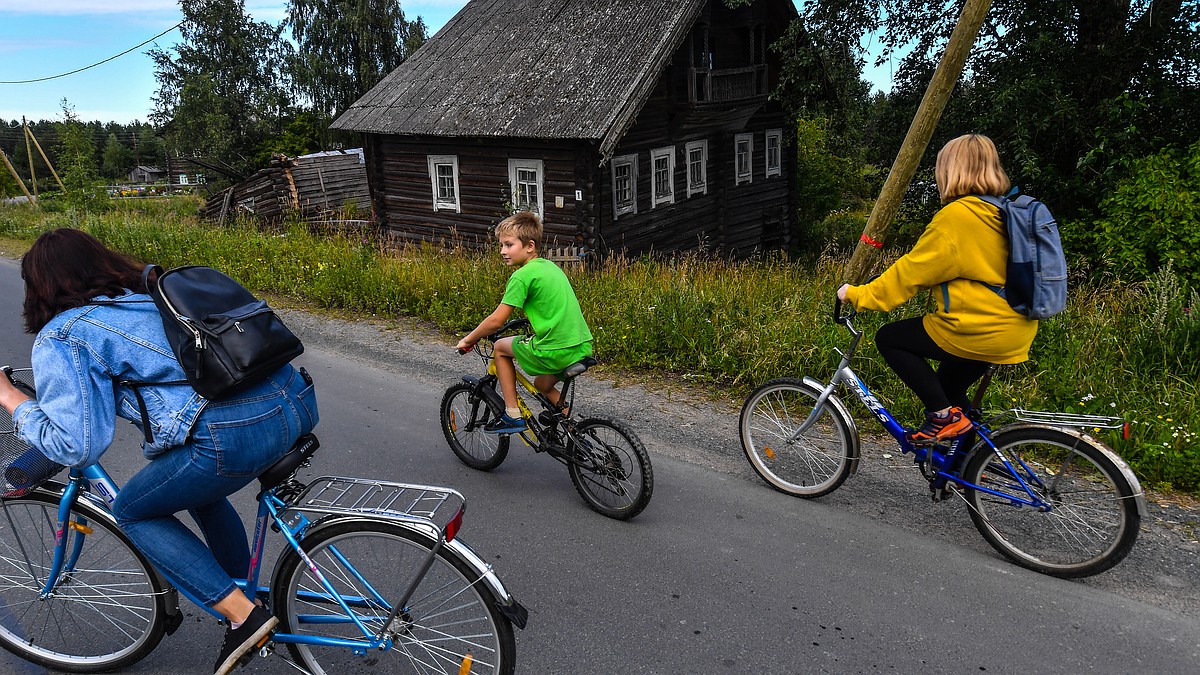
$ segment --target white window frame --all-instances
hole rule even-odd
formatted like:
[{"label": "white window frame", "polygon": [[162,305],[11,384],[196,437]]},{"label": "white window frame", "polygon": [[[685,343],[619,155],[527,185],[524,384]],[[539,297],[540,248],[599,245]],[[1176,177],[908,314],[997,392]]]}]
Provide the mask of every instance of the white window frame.
[{"label": "white window frame", "polygon": [[[675,168],[675,150],[674,146],[659,147],[652,150],[650,163],[651,173],[651,187],[652,209],[662,205],[673,204],[675,200],[674,178]],[[660,196],[658,188],[658,168],[659,160],[666,160],[666,178],[667,194]]]},{"label": "white window frame", "polygon": [[[445,210],[452,210],[456,213],[461,213],[461,205],[458,160],[457,155],[427,155],[427,162],[432,188],[432,206],[434,211]],[[452,166],[453,194],[453,200],[441,197],[438,181],[438,166]]]},{"label": "white window frame", "polygon": [[545,213],[544,204],[545,199],[544,182],[544,161],[539,159],[508,159],[510,190],[514,207],[521,209],[526,206],[520,199],[518,180],[519,170],[531,170],[536,172],[537,203],[528,204],[528,210],[543,218]]},{"label": "white window frame", "polygon": [[178,177],[178,185],[185,186],[189,185],[189,179],[188,174],[182,173]]},{"label": "white window frame", "polygon": [[781,175],[782,159],[782,129],[770,129],[765,132],[765,150],[764,154],[765,174],[769,179],[769,177]]},{"label": "white window frame", "polygon": [[[740,133],[735,136],[734,159],[735,157],[735,185],[747,184],[752,183],[753,173],[753,133]],[[744,166],[746,170],[744,174],[742,171],[743,163],[740,156],[741,151],[739,148],[744,142],[746,145]]]},{"label": "white window frame", "polygon": [[[707,194],[707,177],[708,143],[706,139],[686,143],[684,155],[687,169],[687,194],[689,198],[696,194]],[[699,172],[700,180],[694,183],[692,179],[692,155],[695,150],[700,150]]]},{"label": "white window frame", "polygon": [[[612,193],[614,220],[623,215],[637,213],[638,162],[636,153],[613,157],[611,161]],[[630,172],[630,200],[624,204],[618,201],[617,178],[617,168],[619,166],[629,166]]]}]

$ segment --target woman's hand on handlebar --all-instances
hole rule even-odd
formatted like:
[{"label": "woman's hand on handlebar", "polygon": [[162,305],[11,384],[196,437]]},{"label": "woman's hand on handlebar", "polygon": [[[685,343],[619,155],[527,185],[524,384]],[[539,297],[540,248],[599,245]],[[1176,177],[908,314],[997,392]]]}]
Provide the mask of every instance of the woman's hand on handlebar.
[{"label": "woman's hand on handlebar", "polygon": [[847,301],[846,298],[847,291],[850,286],[849,284],[843,284],[837,291],[837,297],[839,301],[843,302],[843,303]]},{"label": "woman's hand on handlebar", "polygon": [[11,368],[5,366],[3,374],[0,378],[0,405],[11,414],[19,404],[31,398],[19,390],[14,384],[11,379]]}]

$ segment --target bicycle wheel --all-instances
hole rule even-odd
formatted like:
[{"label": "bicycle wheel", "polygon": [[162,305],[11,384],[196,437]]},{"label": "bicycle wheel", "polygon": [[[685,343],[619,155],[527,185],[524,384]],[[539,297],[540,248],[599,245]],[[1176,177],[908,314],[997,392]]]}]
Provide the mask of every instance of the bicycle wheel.
[{"label": "bicycle wheel", "polygon": [[[998,495],[967,487],[965,495],[974,524],[986,540],[1002,554],[1021,566],[1049,575],[1067,578],[1090,576],[1108,569],[1122,560],[1131,549],[1138,535],[1140,520],[1134,488],[1113,461],[1091,442],[1059,429],[1025,427],[997,433],[992,440],[998,450],[1008,459],[1014,470],[1005,466],[986,445],[980,444],[964,469],[963,479]],[[1030,499],[1017,477],[1049,506],[1045,510],[1017,504],[1001,495],[1010,495],[1014,499]]]},{"label": "bicycle wheel", "polygon": [[792,436],[813,410],[821,391],[797,378],[781,378],[766,382],[751,393],[740,412],[739,427],[742,447],[753,469],[773,487],[785,493],[804,498],[814,498],[830,493],[841,485],[850,473],[854,430],[830,402],[823,406],[817,421],[800,437],[792,441]]},{"label": "bicycle wheel", "polygon": [[466,465],[477,470],[489,471],[500,465],[507,456],[510,439],[507,434],[493,434],[483,431],[483,426],[497,415],[482,398],[474,393],[476,385],[462,382],[449,387],[445,392],[441,405],[441,424],[446,440],[457,457]]},{"label": "bicycle wheel", "polygon": [[35,492],[19,498],[0,500],[0,642],[7,650],[37,664],[68,672],[98,672],[125,668],[147,655],[160,642],[166,627],[167,606],[164,587],[150,565],[106,513],[81,500],[72,509],[66,533],[68,554],[78,551],[78,557],[48,598],[40,598],[53,558],[60,496]]},{"label": "bicycle wheel", "polygon": [[648,505],[653,491],[653,471],[648,454],[639,438],[625,423],[611,419],[589,418],[576,423],[573,431],[567,431],[569,466],[569,474],[578,492],[590,508],[608,517],[624,520],[634,517]]},{"label": "bicycle wheel", "polygon": [[[376,672],[403,673],[471,673],[475,675],[512,674],[515,668],[515,642],[512,627],[475,571],[441,549],[405,607],[387,630],[393,647],[358,657],[347,647],[288,644],[295,660],[316,675],[354,673],[371,664]],[[301,541],[302,549],[369,630],[381,631],[391,609],[390,602],[401,597],[428,556],[432,543],[428,537],[394,523],[345,519],[321,528]],[[278,632],[366,641],[361,630],[331,597],[297,553],[290,550],[279,564],[272,588],[274,606],[281,622]]]}]

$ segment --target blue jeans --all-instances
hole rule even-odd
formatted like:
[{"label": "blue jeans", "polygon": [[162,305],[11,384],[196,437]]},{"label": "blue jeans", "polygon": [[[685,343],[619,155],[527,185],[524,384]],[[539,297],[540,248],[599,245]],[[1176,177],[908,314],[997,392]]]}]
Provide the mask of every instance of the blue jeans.
[{"label": "blue jeans", "polygon": [[[263,382],[231,399],[209,403],[197,420],[187,443],[172,449],[151,461],[122,488],[112,508],[119,524],[137,546],[171,581],[209,608],[236,589],[233,578],[244,578],[251,558],[244,524],[227,497],[243,488],[290,449],[300,435],[310,432],[319,421],[314,388],[294,367],[288,365]],[[208,546],[173,514],[187,510],[197,523]]]}]

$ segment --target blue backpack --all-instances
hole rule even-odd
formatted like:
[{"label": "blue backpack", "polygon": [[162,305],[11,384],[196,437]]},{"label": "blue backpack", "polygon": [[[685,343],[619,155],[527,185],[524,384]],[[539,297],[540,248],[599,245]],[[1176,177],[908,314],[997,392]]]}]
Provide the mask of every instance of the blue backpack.
[{"label": "blue backpack", "polygon": [[983,195],[975,195],[980,199],[997,207],[1007,230],[1010,246],[1005,287],[990,287],[1004,298],[1014,310],[1032,319],[1046,319],[1059,313],[1066,307],[1067,287],[1067,273],[1065,256],[1055,219],[1043,203],[1027,195],[1020,195],[1013,199]]}]

